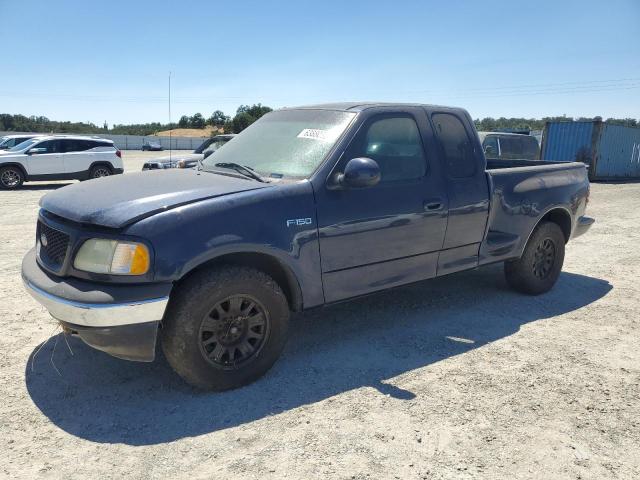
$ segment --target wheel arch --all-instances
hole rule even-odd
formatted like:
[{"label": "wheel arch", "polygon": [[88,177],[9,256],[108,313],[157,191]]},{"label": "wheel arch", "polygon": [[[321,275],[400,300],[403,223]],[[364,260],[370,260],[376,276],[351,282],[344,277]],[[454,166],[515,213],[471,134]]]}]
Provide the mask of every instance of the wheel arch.
[{"label": "wheel arch", "polygon": [[1,164],[0,165],[0,169],[7,167],[15,167],[19,169],[23,175],[24,181],[28,181],[28,175],[24,167],[24,166],[19,163],[15,162],[9,162]]},{"label": "wheel arch", "polygon": [[566,207],[560,206],[555,206],[550,208],[540,217],[531,230],[528,235],[527,240],[524,244],[525,247],[528,243],[531,236],[535,230],[542,222],[547,221],[557,224],[561,229],[565,238],[565,244],[568,243],[571,236],[572,228],[572,217],[570,212]]},{"label": "wheel arch", "polygon": [[87,171],[89,172],[94,168],[98,166],[108,166],[112,172],[115,168],[111,162],[106,160],[99,160],[91,163]]},{"label": "wheel arch", "polygon": [[205,261],[185,272],[177,282],[178,285],[197,272],[207,269],[219,267],[225,265],[233,265],[249,267],[261,271],[274,279],[282,289],[291,310],[296,312],[303,310],[303,300],[301,287],[292,269],[281,260],[275,256],[268,253],[252,251],[238,251],[225,253]]}]

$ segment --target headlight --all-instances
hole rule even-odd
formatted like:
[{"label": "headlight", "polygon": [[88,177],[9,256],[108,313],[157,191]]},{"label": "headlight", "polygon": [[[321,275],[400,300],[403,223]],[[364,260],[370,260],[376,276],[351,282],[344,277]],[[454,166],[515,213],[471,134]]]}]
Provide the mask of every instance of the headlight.
[{"label": "headlight", "polygon": [[89,239],[83,243],[74,260],[74,267],[79,270],[90,272],[120,275],[143,275],[149,270],[150,264],[149,252],[146,246],[142,243],[102,239]]}]

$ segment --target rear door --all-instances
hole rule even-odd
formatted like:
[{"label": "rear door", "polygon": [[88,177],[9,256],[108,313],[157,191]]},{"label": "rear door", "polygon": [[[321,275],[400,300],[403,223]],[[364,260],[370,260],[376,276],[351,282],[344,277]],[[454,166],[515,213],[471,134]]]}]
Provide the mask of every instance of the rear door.
[{"label": "rear door", "polygon": [[77,173],[87,171],[91,162],[90,159],[91,156],[89,152],[93,148],[93,144],[90,140],[78,139],[61,139],[62,149],[62,154],[64,162],[65,172],[69,174]]},{"label": "rear door", "polygon": [[[29,175],[57,175],[64,174],[64,166],[61,151],[60,139],[42,141],[36,144],[27,151],[27,167]],[[44,149],[44,152],[33,152],[34,149]]]},{"label": "rear door", "polygon": [[449,202],[449,216],[443,248],[438,263],[438,275],[471,268],[477,264],[480,244],[484,236],[488,216],[489,202],[488,180],[485,171],[485,161],[476,135],[470,128],[470,120],[453,111],[437,111],[431,114],[431,119],[444,164]]},{"label": "rear door", "polygon": [[440,173],[428,157],[423,136],[427,121],[424,110],[417,108],[407,108],[402,111],[369,114],[336,165],[334,172],[341,172],[351,158],[367,157],[377,161],[381,172],[381,182],[371,188],[331,190],[325,185],[316,193],[324,292],[326,301],[331,302],[414,281],[435,276],[438,254],[443,242],[447,218],[447,195]]}]

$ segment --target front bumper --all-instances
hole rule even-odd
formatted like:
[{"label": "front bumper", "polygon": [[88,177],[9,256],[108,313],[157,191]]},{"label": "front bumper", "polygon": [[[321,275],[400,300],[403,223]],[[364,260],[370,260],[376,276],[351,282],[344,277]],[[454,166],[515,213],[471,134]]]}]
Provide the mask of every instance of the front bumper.
[{"label": "front bumper", "polygon": [[117,284],[103,284],[71,278],[62,278],[53,276],[41,269],[36,260],[35,248],[25,255],[22,265],[22,277],[26,290],[40,303],[70,332],[79,335],[81,339],[91,346],[120,358],[141,361],[152,361],[155,356],[155,346],[158,326],[164,315],[172,284],[147,284],[139,285]]}]

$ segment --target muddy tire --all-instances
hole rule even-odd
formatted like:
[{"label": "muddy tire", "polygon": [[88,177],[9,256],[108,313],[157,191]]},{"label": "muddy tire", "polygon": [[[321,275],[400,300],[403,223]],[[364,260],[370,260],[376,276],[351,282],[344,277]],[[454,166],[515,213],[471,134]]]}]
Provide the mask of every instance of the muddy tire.
[{"label": "muddy tire", "polygon": [[254,381],[266,373],[279,357],[286,343],[289,319],[289,307],[283,291],[271,277],[260,271],[245,267],[227,266],[196,273],[179,286],[173,294],[163,324],[161,335],[162,348],[170,365],[186,382],[201,389],[221,391],[241,387]]},{"label": "muddy tire", "polygon": [[563,264],[565,252],[565,238],[561,229],[556,223],[548,222],[543,222],[536,227],[529,240],[520,259],[507,261],[504,268],[507,283],[514,289],[520,292],[532,295],[538,295],[549,291],[555,284],[560,274]]},{"label": "muddy tire", "polygon": [[17,189],[23,184],[24,180],[24,175],[21,169],[15,166],[9,166],[0,168],[0,188],[6,190]]}]

